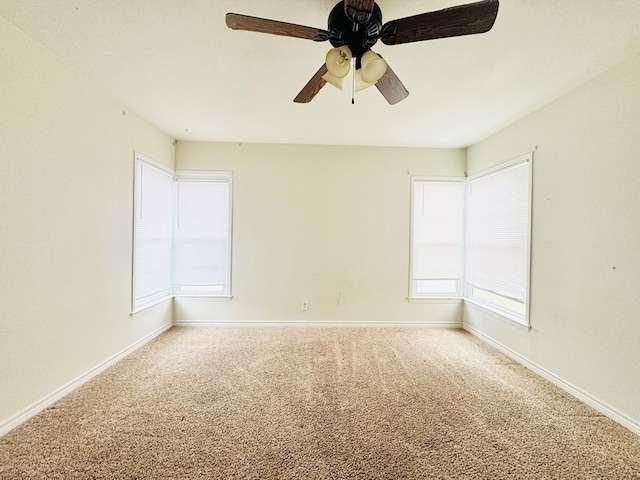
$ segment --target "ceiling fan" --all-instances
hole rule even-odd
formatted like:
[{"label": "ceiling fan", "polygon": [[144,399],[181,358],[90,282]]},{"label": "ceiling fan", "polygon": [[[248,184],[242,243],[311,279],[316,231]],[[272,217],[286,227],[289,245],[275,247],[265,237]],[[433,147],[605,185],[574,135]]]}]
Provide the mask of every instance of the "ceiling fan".
[{"label": "ceiling fan", "polygon": [[328,82],[342,90],[343,81],[354,65],[353,85],[355,91],[375,85],[390,105],[396,104],[408,96],[409,92],[383,58],[370,49],[380,40],[387,45],[392,45],[487,32],[492,28],[498,13],[499,0],[485,0],[394,20],[383,24],[381,10],[374,0],[341,0],[331,11],[328,18],[328,30],[234,13],[226,13],[226,24],[230,29],[256,32],[312,40],[318,42],[329,41],[333,47],[326,55],[325,62],[294,99],[296,103],[309,103]]}]

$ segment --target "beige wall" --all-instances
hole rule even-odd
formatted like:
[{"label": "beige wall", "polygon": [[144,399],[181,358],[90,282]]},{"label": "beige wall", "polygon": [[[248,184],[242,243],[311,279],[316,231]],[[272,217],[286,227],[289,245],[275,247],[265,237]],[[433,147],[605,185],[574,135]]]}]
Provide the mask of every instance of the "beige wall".
[{"label": "beige wall", "polygon": [[[464,150],[239,144],[179,142],[176,149],[176,169],[232,171],[234,176],[232,301],[218,302],[175,299],[174,320],[245,321],[419,322],[444,323],[461,322],[461,305],[449,303],[408,304],[410,175],[460,176],[464,170]],[[301,311],[301,301],[309,301],[309,312]]]},{"label": "beige wall", "polygon": [[473,173],[538,147],[534,154],[533,195],[533,226],[531,282],[531,330],[526,332],[465,306],[465,323],[582,391],[640,427],[640,315],[637,310],[640,297],[640,75],[640,56],[634,56],[626,61],[468,150],[468,171]]},{"label": "beige wall", "polygon": [[63,386],[171,321],[171,310],[168,304],[135,319],[130,318],[132,242],[133,156],[136,149],[172,168],[174,161],[173,140],[106,96],[89,81],[61,62],[58,58],[0,18],[0,413],[0,425]]}]

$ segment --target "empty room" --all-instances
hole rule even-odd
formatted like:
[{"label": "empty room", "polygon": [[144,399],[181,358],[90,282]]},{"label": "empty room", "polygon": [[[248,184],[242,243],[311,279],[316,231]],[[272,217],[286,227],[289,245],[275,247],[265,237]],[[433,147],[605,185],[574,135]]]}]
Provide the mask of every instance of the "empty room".
[{"label": "empty room", "polygon": [[637,0],[585,1],[521,0],[382,0],[188,1],[166,0],[0,0],[0,479],[218,479],[640,479],[640,247],[640,4]]}]

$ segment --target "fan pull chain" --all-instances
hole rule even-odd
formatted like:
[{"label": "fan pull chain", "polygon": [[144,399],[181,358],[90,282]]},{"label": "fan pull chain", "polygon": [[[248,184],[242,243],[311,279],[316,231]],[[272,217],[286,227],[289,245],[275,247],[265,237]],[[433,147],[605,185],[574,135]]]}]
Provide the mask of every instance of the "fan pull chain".
[{"label": "fan pull chain", "polygon": [[352,105],[356,104],[355,103],[355,80],[356,64],[356,60],[355,56],[352,60],[353,64],[352,71],[353,72],[352,79]]}]

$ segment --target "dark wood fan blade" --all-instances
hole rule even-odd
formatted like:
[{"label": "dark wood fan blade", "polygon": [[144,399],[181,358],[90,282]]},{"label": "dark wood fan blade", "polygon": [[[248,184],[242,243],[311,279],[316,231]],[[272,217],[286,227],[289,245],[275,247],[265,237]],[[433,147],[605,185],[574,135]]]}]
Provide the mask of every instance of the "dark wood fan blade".
[{"label": "dark wood fan blade", "polygon": [[325,30],[273,20],[233,13],[226,13],[226,25],[233,30],[239,30],[263,33],[298,38],[307,39],[315,41],[325,41],[329,39],[329,33]]},{"label": "dark wood fan blade", "polygon": [[384,75],[379,79],[375,85],[385,98],[390,105],[394,105],[406,98],[409,94],[408,90],[405,87],[392,69],[388,66]]},{"label": "dark wood fan blade", "polygon": [[356,23],[362,24],[367,22],[370,18],[374,8],[375,0],[345,0],[344,5],[345,13],[349,19]]},{"label": "dark wood fan blade", "polygon": [[324,63],[320,68],[307,84],[303,88],[293,101],[296,103],[309,103],[319,92],[324,86],[327,82],[321,77],[329,71]]},{"label": "dark wood fan blade", "polygon": [[421,14],[392,21],[384,25],[382,31],[382,42],[388,45],[393,45],[442,38],[482,33],[489,31],[492,27],[496,19],[499,6],[499,0],[484,0],[476,3],[457,6],[437,11]]}]

